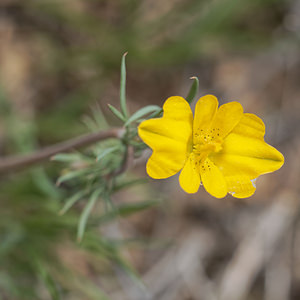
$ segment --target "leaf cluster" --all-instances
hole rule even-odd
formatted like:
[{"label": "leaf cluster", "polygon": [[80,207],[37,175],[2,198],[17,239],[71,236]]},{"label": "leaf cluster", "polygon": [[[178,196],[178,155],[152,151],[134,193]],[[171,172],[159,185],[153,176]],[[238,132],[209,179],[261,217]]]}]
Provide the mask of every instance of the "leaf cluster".
[{"label": "leaf cluster", "polygon": [[[120,89],[120,110],[110,105],[111,112],[122,121],[124,125],[124,135],[118,139],[112,139],[103,141],[96,144],[86,152],[68,153],[62,153],[56,155],[51,159],[65,164],[60,176],[57,180],[57,185],[71,191],[71,195],[66,199],[60,212],[61,216],[75,205],[80,208],[81,213],[78,224],[77,231],[77,239],[80,243],[84,236],[88,222],[94,210],[98,209],[103,212],[103,217],[98,221],[108,220],[115,217],[133,212],[157,204],[157,201],[142,203],[135,205],[116,207],[111,200],[111,196],[116,192],[129,186],[145,182],[144,180],[126,180],[122,179],[122,175],[126,170],[130,161],[140,155],[145,146],[138,138],[136,125],[147,115],[153,116],[161,114],[161,107],[151,105],[142,108],[133,114],[129,115],[126,102],[126,78],[125,53],[122,58],[121,64]],[[103,129],[98,126],[101,112],[93,112],[93,118],[86,118],[85,122],[92,131]]]},{"label": "leaf cluster", "polygon": [[[80,202],[83,203],[82,210],[78,224],[77,235],[77,240],[82,241],[89,218],[96,207],[100,199],[101,207],[107,213],[103,215],[104,220],[108,215],[113,216],[117,216],[122,210],[116,208],[111,200],[111,196],[117,191],[124,188],[129,185],[141,183],[137,180],[130,181],[125,183],[117,179],[125,172],[129,162],[141,154],[145,146],[139,139],[137,135],[137,124],[144,120],[147,115],[150,118],[161,116],[162,110],[159,106],[151,105],[142,108],[129,116],[126,100],[126,72],[125,59],[127,52],[122,57],[121,65],[120,86],[120,110],[110,105],[111,112],[123,122],[125,130],[123,137],[117,139],[101,142],[94,146],[89,153],[82,153],[60,154],[56,155],[51,159],[67,164],[67,167],[63,170],[62,175],[58,178],[57,183],[59,185],[63,184],[74,191],[70,197],[66,199],[60,213],[65,214],[72,207]],[[192,77],[193,83],[186,98],[188,102],[192,102],[198,91],[199,82],[197,77]],[[94,121],[95,125],[89,127],[97,129],[97,122]],[[94,120],[98,119],[96,114],[94,114]],[[93,124],[93,119],[87,123]],[[151,205],[148,202],[146,206]],[[144,207],[143,203],[140,207]],[[131,148],[131,154],[129,148]]]}]

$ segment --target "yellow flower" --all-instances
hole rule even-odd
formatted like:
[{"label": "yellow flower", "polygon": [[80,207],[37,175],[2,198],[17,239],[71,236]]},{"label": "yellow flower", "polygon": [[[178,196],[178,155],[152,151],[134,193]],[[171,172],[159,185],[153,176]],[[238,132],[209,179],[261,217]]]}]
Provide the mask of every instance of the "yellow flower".
[{"label": "yellow flower", "polygon": [[181,171],[179,178],[179,182],[183,190],[189,193],[197,192],[201,183],[209,194],[220,199],[229,193],[238,198],[250,197],[256,191],[255,181],[258,176],[277,170],[283,165],[284,159],[282,154],[264,141],[265,126],[262,120],[254,114],[244,113],[241,105],[237,102],[230,102],[218,107],[218,99],[212,95],[206,95],[197,101],[194,119],[190,106],[184,98],[177,96],[168,98],[163,107],[164,113],[162,118],[150,119],[142,122],[138,128],[139,137],[154,151],[147,163],[147,172],[150,177],[157,179],[167,178]]}]

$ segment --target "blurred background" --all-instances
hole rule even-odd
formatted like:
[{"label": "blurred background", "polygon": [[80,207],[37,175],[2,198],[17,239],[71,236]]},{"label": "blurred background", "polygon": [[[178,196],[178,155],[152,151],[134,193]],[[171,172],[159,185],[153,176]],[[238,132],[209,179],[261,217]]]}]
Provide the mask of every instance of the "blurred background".
[{"label": "blurred background", "polygon": [[[113,201],[117,203],[137,203],[149,199],[159,200],[160,205],[134,214],[126,218],[116,217],[109,222],[86,231],[85,243],[76,243],[76,228],[81,208],[78,204],[62,217],[58,213],[68,192],[67,187],[56,188],[55,183],[63,167],[54,161],[16,174],[1,174],[0,186],[0,299],[8,300],[31,299],[131,299],[193,300],[208,299],[260,299],[269,300],[300,299],[300,226],[299,222],[300,118],[300,0],[166,0],[162,1],[138,0],[0,0],[0,156],[24,153],[88,132],[86,119],[97,110],[101,110],[103,121],[112,126],[119,126],[118,120],[107,110],[107,103],[119,106],[119,73],[122,54],[127,51],[127,96],[131,113],[148,104],[162,105],[166,98],[173,95],[186,96],[191,83],[190,76],[198,76],[200,83],[199,96],[209,93],[216,95],[222,103],[235,100],[242,104],[246,112],[256,113],[266,123],[266,140],[285,155],[285,164],[279,171],[259,178],[255,195],[249,199],[237,200],[230,196],[220,200],[214,199],[202,189],[195,195],[188,195],[181,191],[176,177],[129,188],[115,195]],[[130,176],[145,177],[145,159],[134,167]]]}]

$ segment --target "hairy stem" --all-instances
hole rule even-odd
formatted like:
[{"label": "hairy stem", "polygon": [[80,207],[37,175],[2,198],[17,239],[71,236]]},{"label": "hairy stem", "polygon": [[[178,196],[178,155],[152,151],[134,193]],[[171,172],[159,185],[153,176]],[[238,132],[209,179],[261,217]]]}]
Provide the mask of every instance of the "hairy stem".
[{"label": "hairy stem", "polygon": [[53,145],[46,147],[31,154],[20,155],[12,156],[5,157],[0,159],[0,173],[6,173],[18,171],[32,165],[37,164],[50,158],[54,155],[62,152],[66,152],[83,147],[84,147],[99,141],[111,138],[121,138],[124,133],[124,128],[114,128],[108,130],[85,135],[75,138]]}]

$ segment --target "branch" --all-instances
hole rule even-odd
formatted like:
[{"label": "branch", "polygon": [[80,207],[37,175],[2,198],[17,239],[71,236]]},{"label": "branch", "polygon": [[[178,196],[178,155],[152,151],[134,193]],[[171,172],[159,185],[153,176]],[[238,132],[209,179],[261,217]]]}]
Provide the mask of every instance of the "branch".
[{"label": "branch", "polygon": [[129,168],[132,166],[134,158],[134,150],[133,146],[129,145],[126,150],[126,153],[122,164],[121,167],[112,174],[114,177],[123,173]]},{"label": "branch", "polygon": [[124,128],[115,128],[95,133],[88,134],[59,143],[42,149],[34,153],[30,154],[11,156],[5,157],[0,160],[0,174],[5,173],[18,171],[32,165],[37,164],[50,158],[54,155],[63,152],[68,152],[72,150],[87,146],[96,142],[111,138],[121,138],[124,132]]}]

